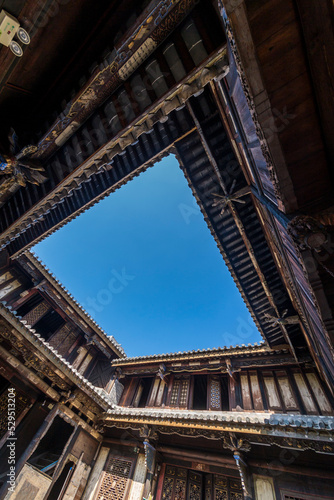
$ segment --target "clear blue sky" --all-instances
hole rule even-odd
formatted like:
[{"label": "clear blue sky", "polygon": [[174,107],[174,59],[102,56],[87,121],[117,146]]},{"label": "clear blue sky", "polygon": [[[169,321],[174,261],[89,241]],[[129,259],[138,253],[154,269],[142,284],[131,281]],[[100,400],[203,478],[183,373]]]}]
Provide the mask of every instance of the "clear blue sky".
[{"label": "clear blue sky", "polygon": [[135,356],[258,342],[261,338],[219,252],[175,157],[169,156],[158,163],[39,244],[34,247],[34,251],[106,332],[112,335],[121,343],[128,356]]}]

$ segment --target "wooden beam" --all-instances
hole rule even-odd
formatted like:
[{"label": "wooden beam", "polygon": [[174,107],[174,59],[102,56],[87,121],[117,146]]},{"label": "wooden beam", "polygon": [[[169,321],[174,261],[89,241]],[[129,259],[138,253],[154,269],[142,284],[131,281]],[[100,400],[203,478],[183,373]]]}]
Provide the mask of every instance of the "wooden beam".
[{"label": "wooden beam", "polygon": [[36,387],[43,393],[52,399],[59,401],[60,397],[56,390],[51,387],[38,376],[35,374],[15,357],[0,345],[0,355],[18,374],[31,383]]},{"label": "wooden beam", "polygon": [[237,467],[233,458],[234,457],[225,456],[221,454],[215,453],[198,451],[190,449],[184,449],[171,447],[163,445],[157,445],[156,450],[161,453],[179,458],[190,459],[194,461],[206,462],[210,465],[215,465],[219,464],[230,468],[237,469]]},{"label": "wooden beam", "polygon": [[334,172],[333,168],[334,162],[334,143],[333,139],[334,121],[334,75],[333,71],[334,51],[334,23],[333,25],[334,11],[333,2],[329,0],[295,0],[299,14],[299,16],[302,27],[306,50],[311,73],[312,81],[318,106],[320,117],[320,124],[324,135],[327,151],[332,169],[332,180]]},{"label": "wooden beam", "polygon": [[[228,203],[228,207],[241,236],[255,270],[259,278],[270,305],[274,310],[278,318],[280,315],[264,275],[258,263],[251,243],[247,236],[245,228],[233,202],[232,201]],[[217,163],[211,151],[200,123],[189,101],[188,101],[186,105],[192,117],[197,128],[197,131],[200,137],[202,145],[217,176],[220,185],[225,195],[229,194],[221,174]],[[286,329],[285,326],[280,324],[280,328],[284,338],[288,345],[292,354],[298,363],[298,360],[293,346]]]},{"label": "wooden beam", "polygon": [[[268,123],[275,119],[261,72],[247,14],[247,9],[244,0],[236,2],[233,0],[222,0],[228,16],[230,24],[232,28],[239,57],[242,65],[242,69],[247,81],[251,98],[254,102],[255,109],[259,123],[263,130],[268,129]],[[267,137],[268,143],[268,149],[273,160],[282,198],[282,202],[279,200],[279,208],[286,213],[294,212],[298,208],[297,201],[292,182],[287,166],[286,161],[277,132],[270,131],[270,137]]]},{"label": "wooden beam", "polygon": [[[256,459],[248,459],[248,465],[251,467],[268,470],[268,466],[270,471],[272,470],[279,471],[289,474],[301,475],[308,476],[312,478],[333,479],[333,475],[331,471],[315,469],[314,467],[311,468],[307,467],[288,465],[282,464],[277,460],[271,460],[270,463],[266,460]],[[287,449],[285,450],[289,453],[292,453]],[[301,453],[299,450],[297,453]]]}]

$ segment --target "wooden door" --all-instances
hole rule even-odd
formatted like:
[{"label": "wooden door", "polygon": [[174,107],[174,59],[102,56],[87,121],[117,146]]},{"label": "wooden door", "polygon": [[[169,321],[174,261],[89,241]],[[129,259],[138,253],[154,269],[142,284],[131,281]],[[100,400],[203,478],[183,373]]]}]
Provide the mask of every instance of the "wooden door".
[{"label": "wooden door", "polygon": [[205,500],[243,500],[243,496],[242,492],[241,481],[237,479],[230,478],[217,474],[205,474],[205,494],[204,496]]},{"label": "wooden door", "polygon": [[186,500],[187,478],[187,469],[177,467],[167,466],[163,485],[162,498],[164,500]]},{"label": "wooden door", "polygon": [[193,471],[190,470],[188,474],[187,500],[202,500],[202,489],[203,475],[200,473]]}]

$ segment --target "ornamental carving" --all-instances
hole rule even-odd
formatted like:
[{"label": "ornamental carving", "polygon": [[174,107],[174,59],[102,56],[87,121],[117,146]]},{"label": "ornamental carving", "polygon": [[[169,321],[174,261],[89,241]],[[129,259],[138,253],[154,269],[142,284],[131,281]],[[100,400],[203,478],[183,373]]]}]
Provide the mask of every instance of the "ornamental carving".
[{"label": "ornamental carving", "polygon": [[288,233],[296,244],[302,250],[308,249],[320,252],[322,248],[326,243],[328,238],[328,234],[325,226],[316,219],[308,216],[298,216],[289,222],[287,229]]},{"label": "ornamental carving", "polygon": [[250,443],[249,442],[237,437],[234,433],[229,433],[229,435],[224,437],[223,440],[223,447],[230,450],[234,452],[238,452],[242,451],[246,452],[250,451],[251,447]]},{"label": "ornamental carving", "polygon": [[12,334],[7,331],[1,331],[0,333],[2,337],[8,340],[11,344],[31,367],[43,378],[45,376],[49,378],[53,382],[61,389],[65,390],[69,390],[69,385],[61,378],[55,374],[54,370],[52,369],[44,362],[38,357],[32,353],[30,349],[20,340]]},{"label": "ornamental carving", "polygon": [[167,18],[166,16],[167,9],[175,2],[169,1],[162,1],[160,9],[159,14],[156,20],[157,27],[151,35],[153,40],[158,44],[165,40],[168,36],[196,4],[198,0],[182,0],[177,2],[175,7]]},{"label": "ornamental carving", "polygon": [[132,463],[133,462],[111,456],[107,462],[107,463],[103,477],[102,483],[98,491],[97,500],[116,500],[123,499],[129,479]]},{"label": "ornamental carving", "polygon": [[266,138],[263,132],[258,119],[256,109],[248,84],[243,68],[243,67],[236,44],[232,28],[221,1],[219,1],[219,6],[229,42],[243,91],[252,117],[255,127],[257,136],[259,140],[263,156],[266,162],[271,181],[273,185],[276,198],[283,206],[282,197],[279,184],[275,170],[274,165]]},{"label": "ornamental carving", "polygon": [[[0,437],[1,439],[8,429],[8,394],[6,390],[0,397]],[[15,419],[16,421],[23,411],[30,406],[30,402],[28,398],[22,393],[17,389],[15,389]]]},{"label": "ornamental carving", "polygon": [[153,427],[147,425],[143,425],[145,426],[140,427],[139,432],[139,436],[147,440],[156,440],[158,439],[158,435],[156,431]]},{"label": "ornamental carving", "polygon": [[160,2],[152,11],[150,15],[144,19],[139,27],[133,32],[132,36],[124,40],[115,47],[116,55],[113,61],[105,60],[103,68],[99,67],[91,79],[76,97],[70,102],[65,110],[65,117],[57,120],[38,146],[38,150],[35,154],[36,157],[44,157],[56,148],[56,140],[63,134],[72,134],[86,118],[116,90],[122,82],[122,79],[128,78],[134,71],[153,51],[158,44],[169,36],[170,32],[178,25],[195,4],[197,0],[183,0],[176,2],[171,0]]},{"label": "ornamental carving", "polygon": [[5,152],[0,155],[0,176],[7,176],[7,182],[3,183],[0,190],[0,195],[4,194],[12,185],[16,183],[23,187],[25,187],[27,183],[38,185],[43,183],[47,179],[43,174],[46,172],[40,163],[30,157],[37,151],[37,147],[30,145],[23,148],[20,147],[17,135],[12,128],[8,137],[8,145]]},{"label": "ornamental carving", "polygon": [[101,414],[101,410],[99,406],[90,398],[85,395],[81,392],[77,391],[75,391],[76,399],[82,406],[81,411],[84,412],[86,411],[84,410],[88,410],[97,415]]},{"label": "ornamental carving", "polygon": [[321,453],[329,454],[334,455],[334,444],[331,442],[324,442],[316,441],[291,438],[275,438],[271,436],[257,436],[256,442],[265,444],[270,445],[275,445],[281,448],[290,448],[294,450],[298,450],[302,451],[311,450]]},{"label": "ornamental carving", "polygon": [[23,357],[28,364],[34,368],[42,377],[46,376],[48,378],[53,382],[61,389],[68,389],[69,385],[65,382],[58,376],[55,374],[54,370],[47,365],[47,364],[42,362],[38,357],[33,354],[29,354]]}]

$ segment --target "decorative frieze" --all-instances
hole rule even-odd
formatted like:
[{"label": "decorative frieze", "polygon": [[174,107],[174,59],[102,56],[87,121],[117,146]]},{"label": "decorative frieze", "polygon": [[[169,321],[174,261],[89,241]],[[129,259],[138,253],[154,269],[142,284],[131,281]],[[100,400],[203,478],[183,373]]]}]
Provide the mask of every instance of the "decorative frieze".
[{"label": "decorative frieze", "polygon": [[25,321],[27,325],[34,326],[51,308],[51,307],[47,302],[43,301],[26,314],[22,319]]},{"label": "decorative frieze", "polygon": [[124,497],[127,488],[131,470],[132,468],[132,461],[115,457],[111,455],[108,459],[101,485],[96,498],[98,500],[118,500]]}]

